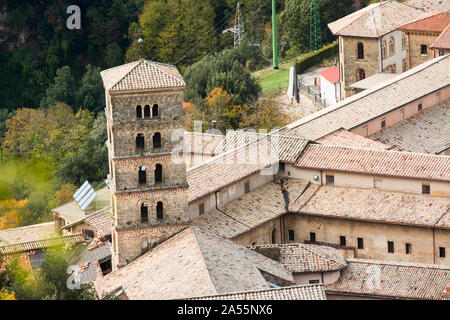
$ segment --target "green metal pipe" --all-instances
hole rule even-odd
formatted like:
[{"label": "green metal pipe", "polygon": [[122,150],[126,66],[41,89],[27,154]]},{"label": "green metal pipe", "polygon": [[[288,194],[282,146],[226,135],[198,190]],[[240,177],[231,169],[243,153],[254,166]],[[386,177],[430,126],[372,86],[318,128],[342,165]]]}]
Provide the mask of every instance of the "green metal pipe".
[{"label": "green metal pipe", "polygon": [[277,30],[276,11],[276,5],[275,0],[272,0],[272,24],[273,52],[273,67],[274,69],[278,69],[278,49],[277,34]]}]

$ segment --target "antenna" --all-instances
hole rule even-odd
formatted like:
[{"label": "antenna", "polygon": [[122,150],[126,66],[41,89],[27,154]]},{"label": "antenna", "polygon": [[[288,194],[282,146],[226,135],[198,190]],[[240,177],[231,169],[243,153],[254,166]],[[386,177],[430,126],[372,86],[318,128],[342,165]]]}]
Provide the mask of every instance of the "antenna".
[{"label": "antenna", "polygon": [[241,42],[243,38],[244,32],[244,23],[241,14],[240,8],[240,4],[238,1],[236,11],[235,22],[234,26],[223,31],[222,33],[232,32],[234,35],[234,47],[238,47]]},{"label": "antenna", "polygon": [[73,196],[78,205],[83,211],[91,204],[94,199],[96,195],[96,194],[93,188],[88,181],[85,181],[81,187],[75,192]]}]

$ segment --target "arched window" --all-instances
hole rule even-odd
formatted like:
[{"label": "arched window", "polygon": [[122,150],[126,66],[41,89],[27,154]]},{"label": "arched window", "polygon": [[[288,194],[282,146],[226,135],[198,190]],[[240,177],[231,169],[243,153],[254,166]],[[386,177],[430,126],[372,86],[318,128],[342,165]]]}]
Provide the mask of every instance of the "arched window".
[{"label": "arched window", "polygon": [[403,59],[402,62],[402,72],[406,72],[407,70],[407,63],[406,59]]},{"label": "arched window", "polygon": [[158,132],[156,132],[153,136],[153,148],[160,148],[161,146],[161,134]]},{"label": "arched window", "polygon": [[386,58],[387,56],[387,47],[386,42],[384,39],[382,42],[382,58]]},{"label": "arched window", "polygon": [[147,204],[143,203],[141,205],[141,222],[148,222],[148,208]]},{"label": "arched window", "polygon": [[136,108],[136,117],[139,119],[143,118],[142,117],[142,108],[139,104]]},{"label": "arched window", "polygon": [[139,150],[143,150],[145,147],[145,139],[143,134],[138,134],[136,137],[136,148]]},{"label": "arched window", "polygon": [[164,213],[163,214],[164,209],[163,208],[163,204],[162,202],[158,202],[157,205],[156,209],[157,215],[157,219],[163,219]]},{"label": "arched window", "polygon": [[146,182],[146,168],[145,166],[141,166],[140,168],[139,166],[139,184],[145,184]]},{"label": "arched window", "polygon": [[357,45],[357,53],[358,59],[364,59],[364,47],[363,43],[359,42]]},{"label": "arched window", "polygon": [[144,118],[150,118],[150,107],[149,105],[145,105],[144,110]]},{"label": "arched window", "polygon": [[162,182],[162,166],[161,164],[157,164],[155,168],[155,183]]},{"label": "arched window", "polygon": [[158,117],[159,115],[159,109],[158,104],[154,104],[152,108],[152,117]]},{"label": "arched window", "polygon": [[357,69],[357,72],[356,77],[357,81],[359,81],[365,79],[365,71],[362,69]]},{"label": "arched window", "polygon": [[390,37],[389,43],[389,47],[390,55],[394,55],[395,53],[395,45],[394,38],[392,37]]},{"label": "arched window", "polygon": [[149,243],[147,239],[145,239],[142,241],[142,245],[141,252],[142,254],[148,251],[149,251]]},{"label": "arched window", "polygon": [[275,244],[276,242],[276,229],[274,228],[272,232],[271,241],[272,239],[272,244]]},{"label": "arched window", "polygon": [[405,49],[406,48],[406,44],[407,40],[405,34],[403,34],[402,37],[402,49]]}]

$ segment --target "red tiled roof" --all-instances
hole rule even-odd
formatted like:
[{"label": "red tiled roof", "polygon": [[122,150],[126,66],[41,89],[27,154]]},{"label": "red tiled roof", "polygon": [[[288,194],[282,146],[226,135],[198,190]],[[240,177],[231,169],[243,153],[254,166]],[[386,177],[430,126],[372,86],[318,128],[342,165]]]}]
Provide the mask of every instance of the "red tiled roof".
[{"label": "red tiled roof", "polygon": [[441,49],[450,49],[450,25],[446,27],[446,28],[432,44],[430,47],[432,48]]},{"label": "red tiled roof", "polygon": [[397,29],[402,30],[420,31],[437,32],[441,32],[449,25],[450,21],[450,12],[428,12],[416,17],[409,22],[397,28]]},{"label": "red tiled roof", "polygon": [[332,83],[335,83],[339,81],[340,77],[339,67],[335,66],[332,66],[322,71],[318,74],[321,75],[323,77],[328,81]]},{"label": "red tiled roof", "polygon": [[316,145],[308,145],[296,163],[297,167],[312,168],[326,170],[344,171],[374,175],[391,176],[444,181],[450,181],[450,157],[434,155],[392,151],[352,148],[334,146]]}]

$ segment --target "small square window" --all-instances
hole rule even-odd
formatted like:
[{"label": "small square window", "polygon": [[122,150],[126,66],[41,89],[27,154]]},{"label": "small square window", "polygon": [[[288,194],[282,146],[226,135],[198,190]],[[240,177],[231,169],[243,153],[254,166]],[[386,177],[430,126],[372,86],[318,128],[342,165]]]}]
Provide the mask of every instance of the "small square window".
[{"label": "small square window", "polygon": [[441,258],[445,258],[446,256],[445,247],[439,247],[439,257]]},{"label": "small square window", "polygon": [[318,280],[309,280],[309,284],[318,284],[321,282]]},{"label": "small square window", "polygon": [[250,186],[248,181],[246,184],[245,182],[245,192],[246,194],[250,192]]},{"label": "small square window", "polygon": [[315,242],[316,240],[316,234],[314,232],[310,232],[310,242]]},{"label": "small square window", "polygon": [[394,253],[394,242],[390,241],[388,241],[388,253]]},{"label": "small square window", "polygon": [[411,252],[411,245],[410,243],[406,243],[405,246],[405,252],[406,254],[410,254]]},{"label": "small square window", "polygon": [[421,102],[418,106],[418,111],[421,111],[423,106]]},{"label": "small square window", "polygon": [[204,204],[203,203],[199,205],[199,215],[203,215],[204,213]]},{"label": "small square window", "polygon": [[294,241],[295,239],[295,237],[294,230],[290,230],[289,228],[288,233],[288,237],[289,241]]},{"label": "small square window", "polygon": [[386,119],[382,119],[381,122],[381,128],[385,128],[386,126]]},{"label": "small square window", "polygon": [[326,175],[326,184],[329,185],[334,185],[334,175]]},{"label": "small square window", "polygon": [[340,245],[342,246],[346,246],[346,237],[344,236],[340,236]]},{"label": "small square window", "polygon": [[421,47],[421,55],[427,55],[427,45],[422,44]]},{"label": "small square window", "polygon": [[430,194],[430,185],[424,184],[422,184],[422,194]]},{"label": "small square window", "polygon": [[357,238],[357,248],[360,249],[364,249],[364,239],[362,238]]}]

